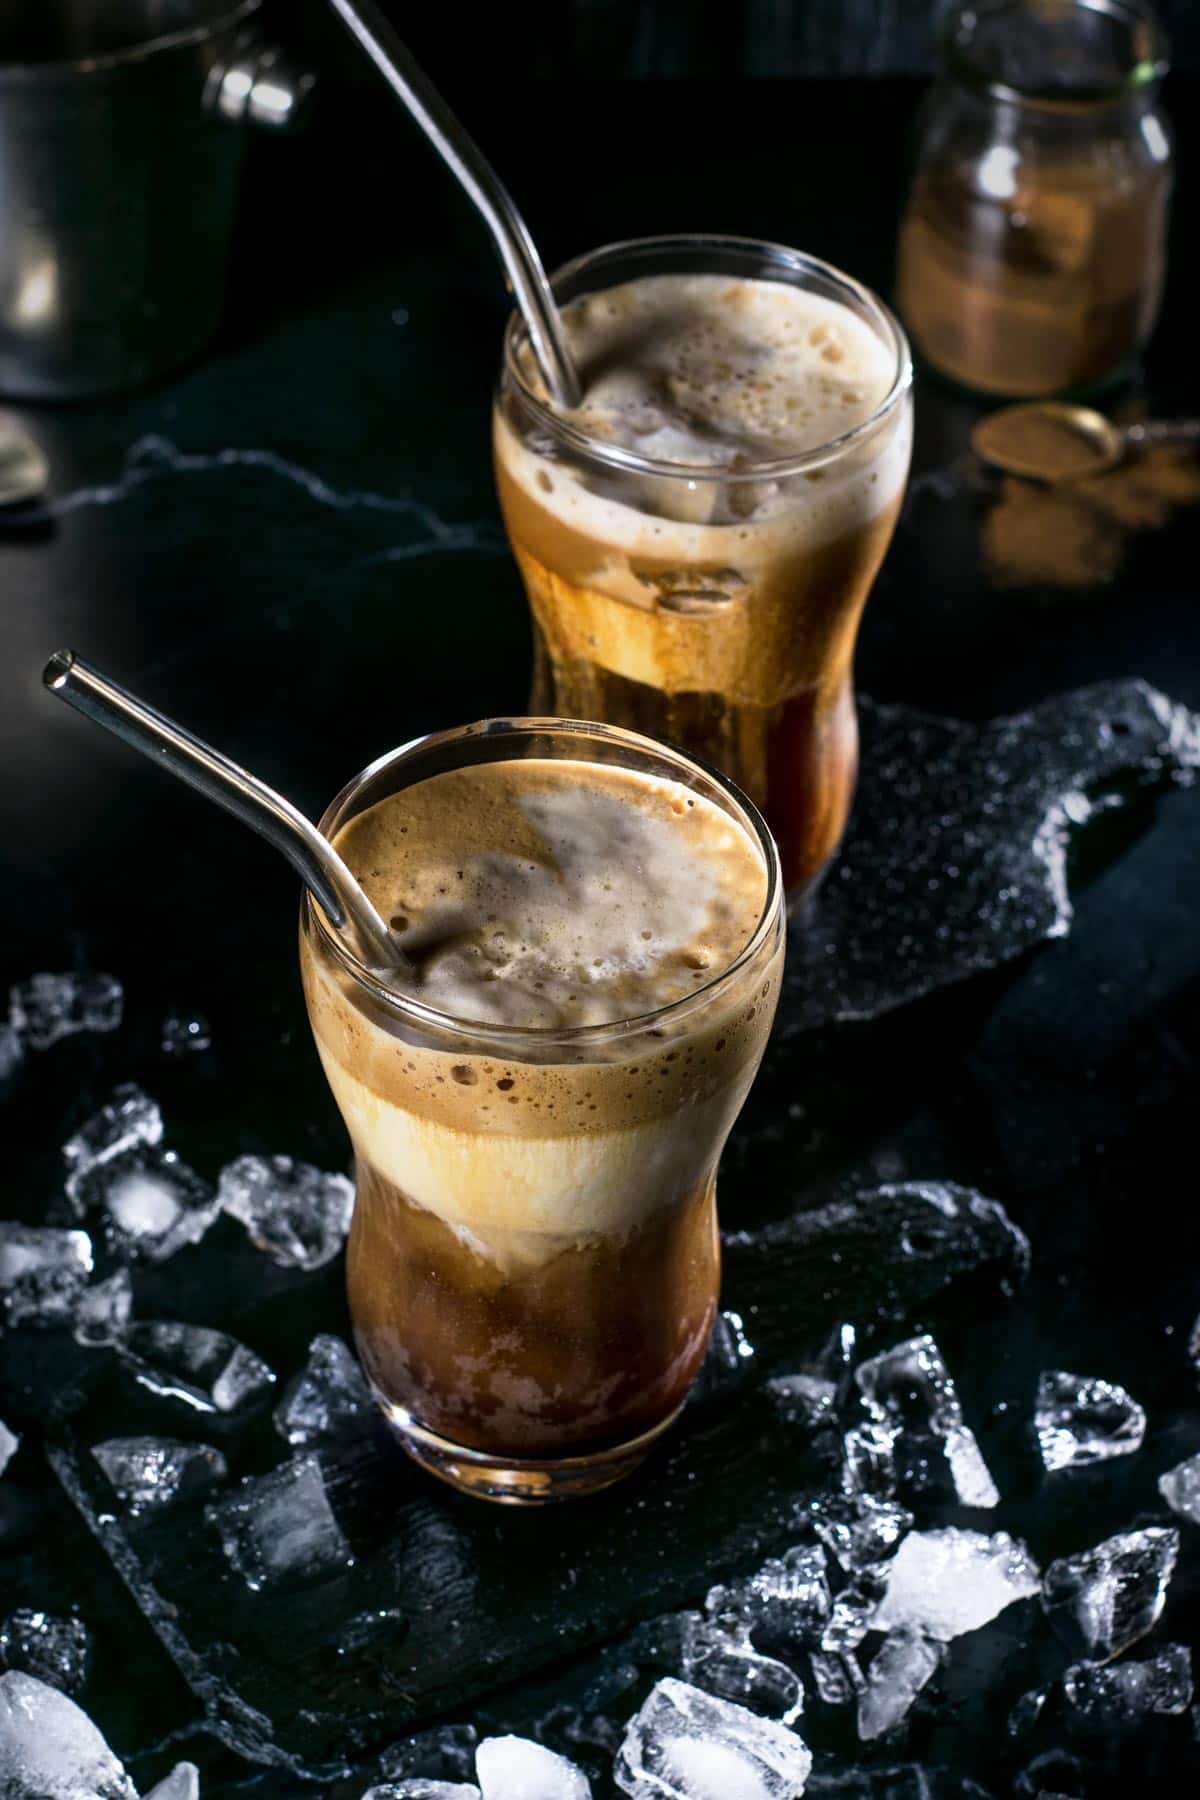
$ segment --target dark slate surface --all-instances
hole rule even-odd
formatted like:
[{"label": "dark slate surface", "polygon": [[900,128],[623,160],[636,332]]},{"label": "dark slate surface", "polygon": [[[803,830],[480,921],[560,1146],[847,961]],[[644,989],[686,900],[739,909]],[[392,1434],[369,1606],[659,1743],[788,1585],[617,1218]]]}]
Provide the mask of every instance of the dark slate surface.
[{"label": "dark slate surface", "polygon": [[[418,146],[371,106],[332,98],[307,140],[256,147],[227,336],[210,359],[151,393],[29,418],[54,467],[51,503],[42,516],[1,522],[5,635],[0,681],[5,863],[0,979],[42,968],[112,969],[127,983],[127,1023],[110,1039],[78,1038],[30,1060],[5,1097],[4,1215],[38,1219],[58,1188],[60,1142],[119,1079],[137,1078],[163,1101],[170,1142],[207,1177],[239,1150],[286,1150],[338,1168],[346,1145],[307,1040],[294,964],[294,883],[270,852],[43,697],[37,675],[47,650],[69,641],[316,810],[353,769],[412,732],[522,705],[528,646],[519,582],[501,547],[488,467],[485,412],[503,306],[487,246]],[[942,1315],[921,1292],[907,1302],[935,1326],[1005,1495],[1004,1528],[1025,1532],[1042,1561],[1159,1510],[1155,1475],[1200,1446],[1200,1408],[1184,1344],[1200,1300],[1190,1169],[1200,1044],[1196,795],[1148,789],[1073,840],[1074,920],[1067,938],[876,1019],[803,1032],[771,1055],[727,1163],[725,1225],[747,1232],[829,1199],[841,1181],[953,1180],[1000,1200],[1034,1245],[1030,1282],[1014,1295],[951,1289]],[[714,90],[698,127],[695,89],[620,91],[621,131],[572,135],[570,192],[563,149],[581,107],[575,91],[475,93],[474,127],[495,150],[553,260],[605,237],[699,224],[802,242],[885,287],[914,85]],[[1200,708],[1194,601],[1195,517],[1139,543],[1112,587],[1073,596],[989,589],[977,563],[978,494],[931,484],[910,509],[866,617],[859,677],[878,702],[977,722],[1020,713],[1060,693],[1137,676],[1185,707]],[[51,1474],[41,1444],[50,1408],[89,1366],[52,1334],[24,1334],[0,1349],[0,1415],[26,1438],[0,1489],[4,1605],[79,1606],[98,1634],[87,1703],[145,1787],[181,1753],[199,1755],[208,1796],[302,1792],[278,1766],[261,1771],[194,1734],[195,1699]],[[135,1279],[140,1313],[230,1325],[285,1375],[313,1330],[345,1328],[336,1267],[312,1278],[275,1271],[222,1225],[200,1252]],[[1039,1482],[1022,1433],[1037,1371],[1057,1365],[1124,1381],[1151,1415],[1145,1449],[1112,1470]],[[1003,1749],[989,1688],[1016,1659],[1022,1624],[1002,1644],[963,1653],[947,1674],[951,1710],[921,1713],[901,1754],[1004,1794],[1034,1745]],[[1178,1795],[1197,1774],[1187,1718],[1096,1757],[1086,1793]],[[1200,410],[1190,339],[1193,297],[1181,259],[1146,373],[1150,399],[1162,411]],[[731,1556],[696,1506],[660,1601],[697,1600]],[[918,467],[938,469],[961,455],[971,409],[921,389]],[[1187,1534],[1164,1633],[1197,1644],[1199,1548]],[[167,1059],[159,1035],[168,1009],[195,1007],[211,1021],[212,1051]],[[480,1716],[528,1724],[553,1702],[544,1678],[478,1703]],[[755,1336],[760,1276],[731,1249],[729,1294]],[[1185,86],[1177,89],[1184,213],[1198,150]],[[530,1535],[521,1520],[471,1513],[469,1529],[513,1547]],[[514,1582],[501,1636],[526,1644],[538,1621]],[[763,1494],[750,1480],[721,1503],[753,1534]],[[727,1428],[718,1397],[677,1453]],[[618,95],[591,88],[590,113],[610,120]],[[847,135],[876,154],[830,157]],[[395,1492],[432,1504],[407,1470]],[[553,1528],[569,1559],[570,1516]],[[763,1354],[778,1341],[764,1311]]]}]

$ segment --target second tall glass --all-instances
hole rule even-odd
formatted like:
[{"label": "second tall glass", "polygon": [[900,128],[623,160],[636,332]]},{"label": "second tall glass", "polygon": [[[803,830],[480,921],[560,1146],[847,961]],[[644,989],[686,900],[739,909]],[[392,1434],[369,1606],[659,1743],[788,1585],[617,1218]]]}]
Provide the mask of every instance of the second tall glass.
[{"label": "second tall glass", "polygon": [[586,429],[550,404],[531,366],[521,322],[510,320],[494,414],[494,447],[501,508],[528,594],[536,642],[531,711],[602,720],[673,741],[717,764],[763,809],[778,842],[790,902],[811,890],[840,841],[852,802],[857,770],[857,725],[852,682],[853,655],[861,611],[892,536],[906,481],[911,447],[911,365],[905,336],[891,313],[869,290],[815,258],[778,246],[737,238],[682,236],[615,244],[568,263],[552,280],[559,304],[663,276],[718,276],[737,282],[778,282],[804,289],[836,320],[843,309],[877,338],[887,368],[883,392],[868,416],[794,455],[695,465],[659,459]]}]

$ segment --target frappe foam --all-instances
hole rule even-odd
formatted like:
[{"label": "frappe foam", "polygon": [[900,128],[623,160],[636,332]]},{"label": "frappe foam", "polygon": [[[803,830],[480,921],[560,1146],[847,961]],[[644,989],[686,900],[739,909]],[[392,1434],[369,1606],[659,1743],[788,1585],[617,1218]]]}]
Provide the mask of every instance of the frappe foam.
[{"label": "frappe foam", "polygon": [[[896,372],[894,350],[842,303],[787,283],[696,275],[650,277],[582,297],[563,309],[563,319],[585,388],[583,404],[560,415],[589,436],[659,462],[713,471],[691,484],[650,474],[572,467],[533,434],[522,433],[498,412],[495,445],[502,466],[535,502],[574,531],[634,554],[731,561],[828,542],[850,533],[893,503],[907,475],[909,432],[884,431],[871,447],[813,472],[807,480],[754,479],[755,467],[807,454],[833,442],[871,418],[889,393]],[[540,386],[528,349],[521,360],[530,387]]]},{"label": "frappe foam", "polygon": [[726,469],[786,459],[819,448],[869,418],[886,396],[894,374],[894,355],[869,326],[840,302],[787,283],[708,275],[653,276],[573,300],[562,315],[584,388],[583,403],[567,416],[590,436],[605,438],[659,461]]},{"label": "frappe foam", "polygon": [[639,1017],[679,1001],[736,958],[756,927],[767,888],[763,855],[733,818],[679,783],[595,764],[536,759],[453,770],[427,780],[359,815],[337,834],[336,845],[395,932],[414,969],[397,985],[458,1020],[509,1026],[564,1029]]}]

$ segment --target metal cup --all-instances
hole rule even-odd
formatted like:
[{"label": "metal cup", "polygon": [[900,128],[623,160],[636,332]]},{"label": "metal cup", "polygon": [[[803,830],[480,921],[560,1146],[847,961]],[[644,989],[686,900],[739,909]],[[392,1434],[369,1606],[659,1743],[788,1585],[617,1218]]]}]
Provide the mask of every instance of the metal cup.
[{"label": "metal cup", "polygon": [[0,395],[25,399],[72,399],[145,382],[199,352],[221,319],[243,143],[242,120],[278,127],[289,125],[312,80],[292,73],[256,33],[261,0],[38,0],[37,6],[5,9],[0,24]]}]

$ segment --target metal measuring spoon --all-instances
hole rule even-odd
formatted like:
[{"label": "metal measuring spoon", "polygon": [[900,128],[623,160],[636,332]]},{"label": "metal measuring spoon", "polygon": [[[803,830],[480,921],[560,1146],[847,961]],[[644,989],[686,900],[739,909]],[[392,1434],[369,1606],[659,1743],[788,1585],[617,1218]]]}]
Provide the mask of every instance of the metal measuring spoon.
[{"label": "metal measuring spoon", "polygon": [[1122,426],[1092,408],[1069,402],[1037,401],[1003,407],[977,422],[971,436],[972,447],[981,460],[1006,472],[1054,485],[1095,475],[1117,466],[1128,453],[1166,444],[1200,442],[1200,419],[1148,421]]},{"label": "metal measuring spoon", "polygon": [[358,956],[365,950],[372,965],[381,970],[406,971],[410,964],[365,892],[333,846],[294,805],[253,775],[146,704],[67,649],[54,653],[42,673],[46,688],[249,825],[286,855],[332,924],[344,933],[349,925],[360,942],[350,945]]},{"label": "metal measuring spoon", "polygon": [[464,187],[491,233],[525,324],[542,377],[556,404],[568,409],[580,405],[582,388],[547,276],[527,226],[499,177],[373,0],[330,0],[333,7]]}]

